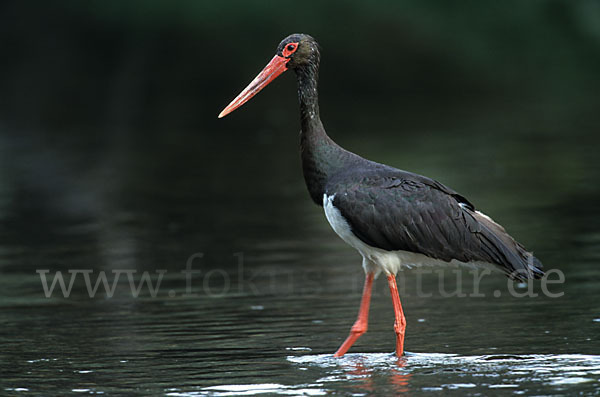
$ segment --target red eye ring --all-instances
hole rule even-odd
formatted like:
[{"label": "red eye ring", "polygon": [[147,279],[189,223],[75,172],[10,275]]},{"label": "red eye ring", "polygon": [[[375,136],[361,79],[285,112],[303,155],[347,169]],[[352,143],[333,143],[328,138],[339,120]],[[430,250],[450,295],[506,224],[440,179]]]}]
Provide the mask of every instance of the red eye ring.
[{"label": "red eye ring", "polygon": [[298,43],[290,43],[286,45],[282,51],[282,52],[283,57],[287,57],[286,58],[293,54],[297,49],[298,47]]}]

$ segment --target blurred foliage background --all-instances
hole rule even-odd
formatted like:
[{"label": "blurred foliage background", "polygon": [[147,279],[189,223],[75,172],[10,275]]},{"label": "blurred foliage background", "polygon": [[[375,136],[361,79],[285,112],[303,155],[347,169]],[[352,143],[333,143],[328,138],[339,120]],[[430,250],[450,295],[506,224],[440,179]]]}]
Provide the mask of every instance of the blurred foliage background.
[{"label": "blurred foliage background", "polygon": [[[0,30],[4,47],[0,66],[1,122],[18,128],[70,131],[80,128],[100,131],[104,134],[122,130],[161,133],[177,130],[194,130],[200,133],[224,128],[251,134],[261,126],[280,130],[290,123],[297,110],[291,88],[272,90],[244,116],[219,124],[215,116],[270,58],[280,40],[290,32],[311,33],[322,45],[321,97],[324,119],[341,128],[351,125],[378,126],[402,125],[415,108],[427,108],[434,118],[453,109],[458,102],[479,106],[485,100],[493,110],[495,102],[508,109],[534,103],[547,105],[543,110],[553,112],[563,107],[576,107],[584,111],[597,109],[600,86],[600,2],[595,0],[469,1],[265,1],[75,1],[5,2],[0,6]],[[292,86],[294,79],[288,78],[278,84]]]}]

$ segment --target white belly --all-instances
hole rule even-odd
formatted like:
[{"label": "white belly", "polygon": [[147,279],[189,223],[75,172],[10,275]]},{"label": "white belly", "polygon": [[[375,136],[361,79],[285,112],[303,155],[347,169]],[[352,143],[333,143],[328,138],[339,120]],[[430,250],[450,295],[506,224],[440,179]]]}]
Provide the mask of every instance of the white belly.
[{"label": "white belly", "polygon": [[337,208],[333,204],[334,195],[328,196],[324,193],[323,202],[323,206],[325,213],[327,219],[334,231],[347,243],[359,251],[363,258],[363,266],[367,272],[374,272],[377,276],[382,270],[387,274],[395,274],[403,267],[408,267],[428,265],[462,265],[475,266],[473,265],[488,267],[489,264],[477,262],[471,262],[467,263],[456,260],[448,262],[432,258],[421,254],[405,251],[388,251],[368,245],[354,235],[348,223]]}]

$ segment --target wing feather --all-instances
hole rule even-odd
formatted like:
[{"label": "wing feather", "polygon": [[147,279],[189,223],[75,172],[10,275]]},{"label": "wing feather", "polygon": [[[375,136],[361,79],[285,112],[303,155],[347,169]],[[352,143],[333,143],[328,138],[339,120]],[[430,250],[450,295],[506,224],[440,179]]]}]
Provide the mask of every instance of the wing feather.
[{"label": "wing feather", "polygon": [[389,251],[400,250],[418,253],[443,261],[484,262],[499,265],[508,275],[520,279],[542,276],[541,263],[512,238],[503,228],[488,217],[476,211],[473,205],[462,196],[441,184],[428,178],[398,170],[390,175],[379,172],[366,173],[359,178],[340,175],[327,185],[327,194],[335,194],[333,203],[348,222],[354,234],[366,244]]}]

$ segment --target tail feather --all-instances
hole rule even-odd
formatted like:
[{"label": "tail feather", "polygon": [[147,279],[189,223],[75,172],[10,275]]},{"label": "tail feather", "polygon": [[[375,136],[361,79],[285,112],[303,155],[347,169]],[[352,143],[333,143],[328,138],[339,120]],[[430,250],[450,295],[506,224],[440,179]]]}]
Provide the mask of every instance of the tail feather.
[{"label": "tail feather", "polygon": [[480,226],[478,232],[481,239],[482,245],[486,247],[486,251],[493,250],[492,258],[495,259],[493,263],[501,267],[504,272],[512,279],[523,281],[530,279],[539,279],[544,275],[543,266],[540,260],[538,259],[522,245],[509,235],[502,226],[493,221],[490,217],[478,211],[473,211],[471,214]]}]

